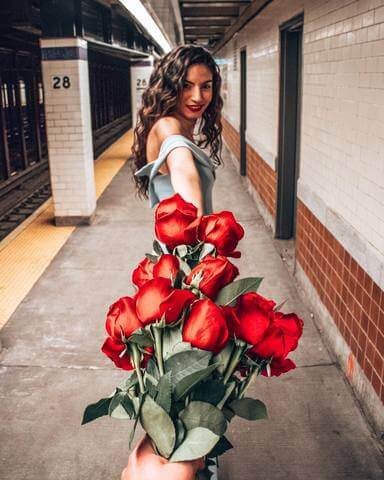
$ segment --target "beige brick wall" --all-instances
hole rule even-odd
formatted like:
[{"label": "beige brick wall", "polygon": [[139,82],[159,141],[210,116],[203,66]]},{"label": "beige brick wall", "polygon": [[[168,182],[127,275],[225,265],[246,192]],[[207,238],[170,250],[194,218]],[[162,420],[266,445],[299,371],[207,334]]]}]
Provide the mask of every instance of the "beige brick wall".
[{"label": "beige brick wall", "polygon": [[218,58],[227,64],[228,87],[223,116],[237,129],[239,124],[239,50],[247,45],[247,141],[274,170],[278,144],[279,77],[279,24],[304,11],[302,115],[301,124],[301,163],[298,195],[313,212],[379,285],[384,286],[384,0],[341,0],[323,1],[311,0],[291,1],[275,0],[219,52]]}]

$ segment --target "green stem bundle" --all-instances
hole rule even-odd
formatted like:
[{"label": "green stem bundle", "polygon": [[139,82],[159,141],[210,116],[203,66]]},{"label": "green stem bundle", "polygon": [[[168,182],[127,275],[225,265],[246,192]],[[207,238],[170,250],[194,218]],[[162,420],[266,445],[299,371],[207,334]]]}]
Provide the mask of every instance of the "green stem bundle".
[{"label": "green stem bundle", "polygon": [[140,366],[141,354],[139,350],[137,345],[133,342],[131,345],[132,358],[136,373],[138,378],[139,384],[140,393],[144,394],[145,393],[145,389],[142,372]]},{"label": "green stem bundle", "polygon": [[224,377],[223,381],[226,385],[228,381],[238,365],[243,354],[245,350],[245,347],[241,345],[241,346],[237,345],[232,353],[231,357],[225,372]]},{"label": "green stem bundle", "polygon": [[163,329],[155,326],[153,326],[152,329],[155,342],[155,352],[159,370],[161,377],[165,374],[164,366],[163,353],[163,346],[162,339]]}]

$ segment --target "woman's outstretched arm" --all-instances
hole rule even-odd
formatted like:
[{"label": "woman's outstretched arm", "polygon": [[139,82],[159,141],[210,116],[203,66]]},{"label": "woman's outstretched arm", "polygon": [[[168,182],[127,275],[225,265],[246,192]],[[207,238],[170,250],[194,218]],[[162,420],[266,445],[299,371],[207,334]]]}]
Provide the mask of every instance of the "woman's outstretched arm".
[{"label": "woman's outstretched arm", "polygon": [[178,147],[170,152],[167,158],[167,165],[170,173],[171,181],[174,191],[179,194],[187,201],[193,204],[197,207],[199,216],[203,215],[203,198],[200,177],[196,167],[192,152],[186,147]]},{"label": "woman's outstretched arm", "polygon": [[[203,214],[203,198],[200,177],[192,153],[188,147],[177,147],[168,154],[164,168],[163,173],[169,173],[170,175],[172,186],[175,192],[180,194],[185,200],[193,204],[197,207],[199,216]],[[154,127],[154,134],[157,140],[158,145],[161,145],[170,135],[183,135],[180,121],[175,118],[170,117],[164,117],[158,120]]]}]

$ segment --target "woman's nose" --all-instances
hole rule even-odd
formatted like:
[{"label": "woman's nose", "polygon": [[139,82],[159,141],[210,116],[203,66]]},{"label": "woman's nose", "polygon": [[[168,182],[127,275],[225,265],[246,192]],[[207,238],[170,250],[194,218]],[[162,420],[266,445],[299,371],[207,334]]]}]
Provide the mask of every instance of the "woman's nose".
[{"label": "woman's nose", "polygon": [[196,102],[201,102],[203,99],[202,93],[200,88],[196,86],[193,90],[192,93],[192,100]]}]

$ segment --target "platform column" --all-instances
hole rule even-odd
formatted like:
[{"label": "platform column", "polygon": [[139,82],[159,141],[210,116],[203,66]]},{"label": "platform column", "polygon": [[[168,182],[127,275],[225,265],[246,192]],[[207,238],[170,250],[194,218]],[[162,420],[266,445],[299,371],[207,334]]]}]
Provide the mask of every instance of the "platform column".
[{"label": "platform column", "polygon": [[94,215],[96,204],[96,194],[95,189],[91,116],[87,51],[87,41],[77,37],[70,38],[59,38],[41,39],[42,63],[49,158],[56,225],[69,225],[90,224]]}]

